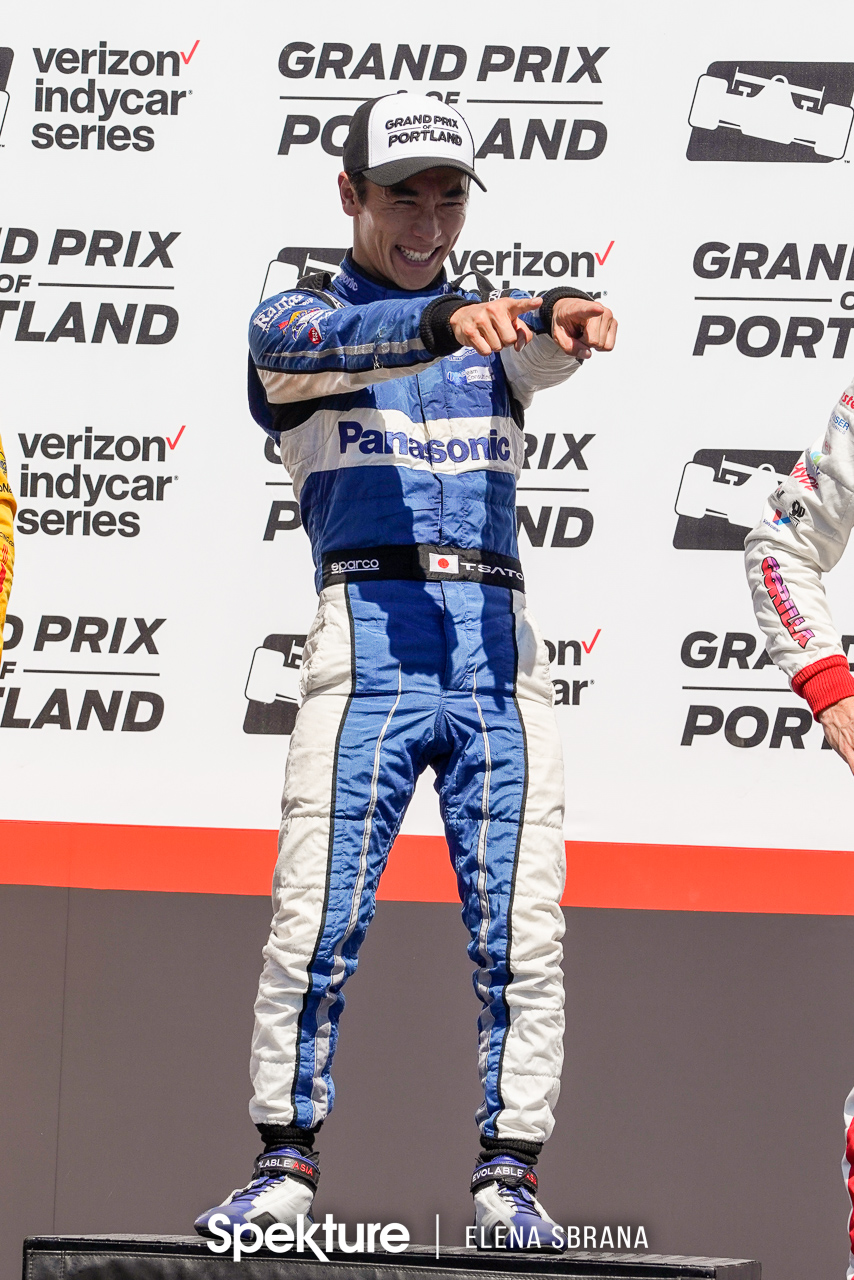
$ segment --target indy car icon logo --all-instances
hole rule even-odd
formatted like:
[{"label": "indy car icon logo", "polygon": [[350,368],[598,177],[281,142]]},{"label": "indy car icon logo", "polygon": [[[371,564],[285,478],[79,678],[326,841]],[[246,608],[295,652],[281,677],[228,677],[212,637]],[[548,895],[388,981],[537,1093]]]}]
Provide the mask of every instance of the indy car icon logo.
[{"label": "indy car icon logo", "polygon": [[848,146],[854,121],[854,64],[826,63],[758,63],[713,62],[706,73],[699,77],[689,115],[692,132],[686,155],[689,160],[704,161],[786,162],[826,162],[842,159]]},{"label": "indy car icon logo", "polygon": [[9,102],[9,95],[7,91],[7,84],[15,52],[9,47],[0,47],[0,132],[1,134]]},{"label": "indy car icon logo", "polygon": [[346,249],[342,248],[314,247],[294,247],[288,246],[280,250],[277,256],[268,265],[260,300],[270,298],[279,293],[293,291],[301,277],[311,273],[328,271],[333,275],[338,273],[340,264],[345,255]]},{"label": "indy car icon logo", "polygon": [[767,497],[791,472],[802,455],[796,451],[707,450],[699,450],[684,468],[675,505],[678,520],[672,545],[677,549],[704,550],[743,550],[745,535],[758,523]]},{"label": "indy car icon logo", "polygon": [[293,732],[300,700],[300,670],[306,634],[273,634],[266,637],[261,647],[255,648],[245,689],[248,706],[244,717],[243,732],[250,734],[289,735]]}]

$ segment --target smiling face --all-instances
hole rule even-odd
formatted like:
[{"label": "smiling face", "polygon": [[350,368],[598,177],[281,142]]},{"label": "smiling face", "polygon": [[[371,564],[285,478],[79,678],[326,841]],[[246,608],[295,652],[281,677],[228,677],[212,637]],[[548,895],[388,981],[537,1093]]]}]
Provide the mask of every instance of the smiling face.
[{"label": "smiling face", "polygon": [[464,224],[467,204],[467,177],[459,171],[449,167],[426,169],[391,187],[382,187],[367,180],[364,201],[360,201],[346,172],[338,176],[343,211],[354,219],[353,256],[357,264],[377,275],[390,279],[401,289],[417,292],[431,283],[455,244]]}]

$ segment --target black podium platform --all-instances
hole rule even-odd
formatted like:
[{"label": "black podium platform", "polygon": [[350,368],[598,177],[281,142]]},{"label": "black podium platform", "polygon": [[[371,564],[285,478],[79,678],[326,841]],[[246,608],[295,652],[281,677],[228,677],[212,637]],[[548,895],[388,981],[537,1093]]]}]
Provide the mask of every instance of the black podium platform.
[{"label": "black podium platform", "polygon": [[558,1255],[500,1252],[442,1248],[437,1258],[435,1249],[412,1245],[403,1253],[346,1254],[333,1251],[325,1262],[309,1254],[275,1254],[263,1249],[234,1261],[230,1255],[213,1254],[199,1236],[92,1235],[63,1237],[46,1236],[32,1237],[24,1241],[23,1280],[279,1280],[331,1280],[334,1272],[337,1280],[457,1280],[474,1276],[481,1280],[496,1280],[509,1276],[568,1278],[580,1280],[761,1280],[761,1267],[757,1261],[629,1253],[571,1251]]}]

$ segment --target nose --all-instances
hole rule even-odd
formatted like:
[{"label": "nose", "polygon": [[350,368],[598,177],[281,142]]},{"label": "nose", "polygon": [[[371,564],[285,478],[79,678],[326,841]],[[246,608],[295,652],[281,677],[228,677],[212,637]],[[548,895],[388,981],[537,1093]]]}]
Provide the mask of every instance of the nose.
[{"label": "nose", "polygon": [[434,203],[419,205],[416,216],[413,221],[412,230],[417,237],[426,243],[434,245],[441,239],[441,230],[438,206]]}]

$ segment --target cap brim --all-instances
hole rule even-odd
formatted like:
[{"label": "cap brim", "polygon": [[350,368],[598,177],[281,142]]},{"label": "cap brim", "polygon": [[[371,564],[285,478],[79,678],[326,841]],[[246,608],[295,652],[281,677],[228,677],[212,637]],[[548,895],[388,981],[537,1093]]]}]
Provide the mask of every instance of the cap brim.
[{"label": "cap brim", "polygon": [[413,157],[392,161],[363,171],[363,176],[378,186],[392,186],[418,173],[435,168],[453,168],[465,173],[485,192],[486,187],[474,170],[463,162],[450,157]]}]

